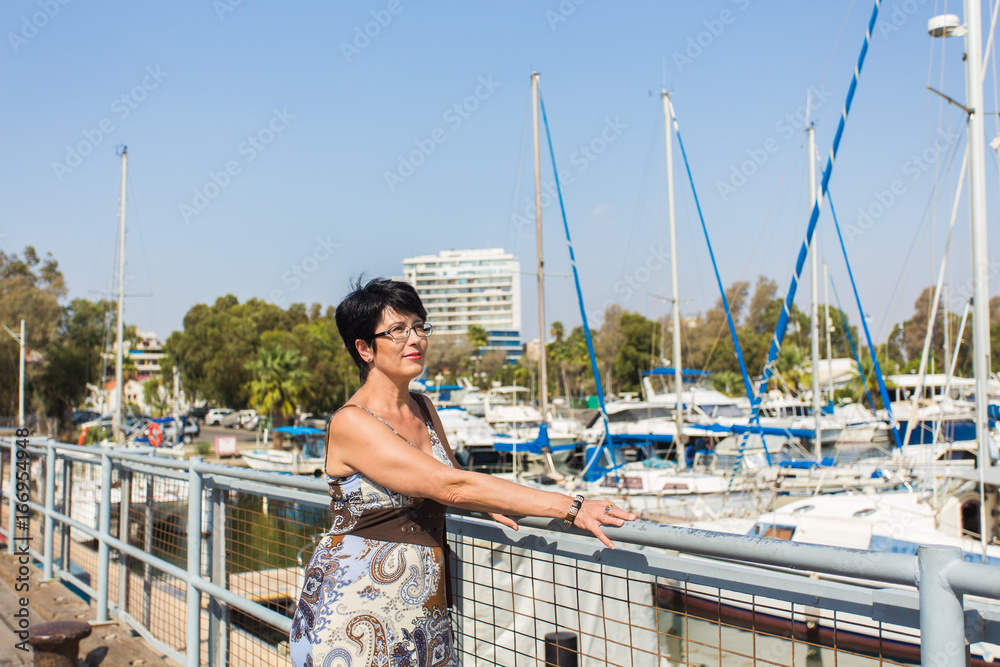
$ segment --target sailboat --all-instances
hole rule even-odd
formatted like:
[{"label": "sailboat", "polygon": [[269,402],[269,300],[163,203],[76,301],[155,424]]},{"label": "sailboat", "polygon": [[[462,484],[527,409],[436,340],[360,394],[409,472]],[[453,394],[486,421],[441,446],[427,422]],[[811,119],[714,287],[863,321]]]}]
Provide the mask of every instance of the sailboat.
[{"label": "sailboat", "polygon": [[542,191],[541,186],[538,72],[532,72],[533,146],[536,225],[536,263],[539,343],[538,374],[538,408],[523,399],[531,394],[528,388],[517,386],[494,387],[487,392],[483,402],[485,420],[501,435],[494,444],[495,451],[512,453],[515,476],[521,463],[543,463],[549,476],[560,477],[553,469],[554,463],[566,463],[576,450],[576,444],[581,438],[583,426],[579,421],[571,418],[553,419],[549,409],[547,371],[543,236],[542,238]]}]

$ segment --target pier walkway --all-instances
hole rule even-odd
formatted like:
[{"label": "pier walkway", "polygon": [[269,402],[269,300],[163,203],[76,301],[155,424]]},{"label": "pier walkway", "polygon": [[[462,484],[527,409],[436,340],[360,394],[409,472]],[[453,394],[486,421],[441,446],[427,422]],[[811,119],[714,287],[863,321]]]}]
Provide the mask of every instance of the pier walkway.
[{"label": "pier walkway", "polygon": [[[676,665],[894,665],[985,666],[1000,655],[1000,568],[964,562],[958,548],[922,547],[917,555],[880,553],[639,523],[608,532],[620,548],[607,551],[591,536],[561,529],[561,522],[524,519],[517,533],[478,517],[450,513],[447,525],[458,649],[463,665],[544,665],[546,637],[556,632],[573,635],[578,664],[640,667]],[[329,524],[329,494],[324,480],[158,457],[156,453],[66,445],[42,439],[0,440],[0,536],[11,545],[28,543],[33,573],[71,584],[91,600],[87,606],[61,609],[72,601],[60,584],[38,582],[30,601],[39,621],[62,610],[100,624],[83,651],[110,641],[133,642],[130,630],[141,635],[147,654],[125,653],[145,662],[112,663],[122,652],[110,644],[104,664],[289,665],[287,637],[301,583],[302,565]],[[3,592],[0,601],[6,629],[10,629],[19,602]],[[11,568],[10,555],[0,570]]]},{"label": "pier walkway", "polygon": [[[33,665],[31,652],[16,649],[21,640],[17,635],[16,614],[20,606],[19,599],[27,595],[30,602],[28,622],[33,625],[58,620],[90,621],[96,617],[96,610],[93,604],[59,580],[42,581],[40,568],[34,565],[30,569],[27,592],[17,592],[18,563],[16,556],[7,554],[5,549],[0,556],[0,667],[20,667]],[[93,633],[81,642],[79,656],[88,667],[99,665],[103,667],[130,667],[142,665],[149,667],[162,665],[179,667],[179,663],[152,649],[150,645],[125,624],[116,621],[94,627]]]}]

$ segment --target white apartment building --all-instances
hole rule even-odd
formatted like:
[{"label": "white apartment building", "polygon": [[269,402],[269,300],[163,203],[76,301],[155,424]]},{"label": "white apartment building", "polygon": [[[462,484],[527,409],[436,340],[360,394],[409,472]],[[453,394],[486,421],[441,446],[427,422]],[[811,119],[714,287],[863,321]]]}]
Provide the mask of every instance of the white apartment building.
[{"label": "white apartment building", "polygon": [[479,325],[488,332],[487,349],[503,349],[512,360],[520,357],[521,308],[520,265],[517,259],[500,248],[488,249],[454,250],[443,251],[438,254],[403,259],[403,278],[415,287],[428,313],[428,319],[435,327],[435,333],[460,335],[465,333],[470,325]]}]

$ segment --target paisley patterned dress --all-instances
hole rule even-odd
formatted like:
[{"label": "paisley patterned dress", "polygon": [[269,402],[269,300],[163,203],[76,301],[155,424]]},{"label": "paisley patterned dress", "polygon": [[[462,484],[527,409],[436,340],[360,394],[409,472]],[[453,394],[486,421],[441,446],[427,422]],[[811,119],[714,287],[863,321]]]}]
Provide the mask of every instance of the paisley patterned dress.
[{"label": "paisley patterned dress", "polygon": [[[331,489],[333,526],[321,539],[305,571],[305,578],[290,634],[290,653],[295,667],[441,667],[458,665],[445,591],[445,555],[440,547],[397,541],[387,541],[350,533],[374,515],[416,516],[434,503],[392,492],[359,473],[346,477],[327,477]],[[425,410],[425,419],[435,458],[446,465],[452,464]],[[393,529],[405,532],[421,530],[395,521]],[[384,420],[378,419],[409,443]]]}]

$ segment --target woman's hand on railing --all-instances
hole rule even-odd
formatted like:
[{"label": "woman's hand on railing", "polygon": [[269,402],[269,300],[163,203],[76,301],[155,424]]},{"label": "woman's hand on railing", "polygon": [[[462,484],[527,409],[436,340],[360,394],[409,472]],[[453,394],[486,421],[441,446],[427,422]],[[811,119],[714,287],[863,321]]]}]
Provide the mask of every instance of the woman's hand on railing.
[{"label": "woman's hand on railing", "polygon": [[516,531],[519,527],[518,523],[506,515],[497,513],[489,513],[489,516],[495,520],[503,525]]},{"label": "woman's hand on railing", "polygon": [[574,526],[590,531],[606,546],[612,549],[616,547],[604,533],[602,527],[608,525],[620,527],[627,521],[635,521],[637,516],[618,507],[613,502],[594,499],[592,500],[584,500],[573,522]]}]

